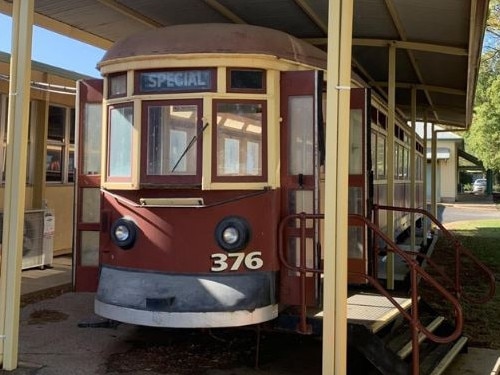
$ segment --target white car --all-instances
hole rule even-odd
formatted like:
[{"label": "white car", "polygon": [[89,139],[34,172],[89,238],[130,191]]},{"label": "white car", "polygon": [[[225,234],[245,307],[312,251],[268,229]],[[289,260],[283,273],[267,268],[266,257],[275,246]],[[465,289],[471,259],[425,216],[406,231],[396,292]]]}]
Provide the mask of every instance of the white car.
[{"label": "white car", "polygon": [[486,185],[487,181],[486,179],[476,179],[473,184],[473,193],[480,194],[481,194],[485,193],[486,189]]}]

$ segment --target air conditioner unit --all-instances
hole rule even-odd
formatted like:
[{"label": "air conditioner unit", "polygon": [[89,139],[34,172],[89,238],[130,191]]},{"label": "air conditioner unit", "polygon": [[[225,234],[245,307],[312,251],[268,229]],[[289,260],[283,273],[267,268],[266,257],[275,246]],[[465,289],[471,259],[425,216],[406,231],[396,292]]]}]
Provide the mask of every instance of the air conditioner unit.
[{"label": "air conditioner unit", "polygon": [[[23,247],[22,270],[37,267],[43,268],[48,265],[51,266],[53,259],[53,247],[54,223],[55,219],[53,213],[49,210],[27,210],[24,215]],[[3,225],[3,213],[0,213],[0,229]],[[1,234],[0,241],[1,243]]]}]

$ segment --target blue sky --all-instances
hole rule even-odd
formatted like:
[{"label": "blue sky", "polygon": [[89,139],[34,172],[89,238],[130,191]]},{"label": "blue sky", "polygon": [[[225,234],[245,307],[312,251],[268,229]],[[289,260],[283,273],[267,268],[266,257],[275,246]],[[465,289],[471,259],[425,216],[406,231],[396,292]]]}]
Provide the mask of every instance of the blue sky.
[{"label": "blue sky", "polygon": [[[49,31],[35,26],[33,32],[32,59],[36,61],[51,65],[94,77],[101,77],[98,71],[95,67],[102,57],[105,51]],[[0,51],[11,53],[11,32],[12,25],[10,17],[0,14]]]}]

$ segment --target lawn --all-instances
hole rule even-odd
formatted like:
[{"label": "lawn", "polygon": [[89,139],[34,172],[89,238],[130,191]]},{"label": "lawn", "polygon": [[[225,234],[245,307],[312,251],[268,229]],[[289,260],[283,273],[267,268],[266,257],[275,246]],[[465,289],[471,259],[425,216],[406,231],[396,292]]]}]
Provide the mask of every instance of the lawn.
[{"label": "lawn", "polygon": [[[469,250],[478,258],[494,273],[496,280],[496,293],[492,300],[484,304],[478,304],[466,301],[461,301],[465,317],[464,334],[469,337],[471,346],[500,349],[500,238],[500,219],[496,220],[486,220],[455,222],[446,226],[457,237],[464,247]],[[486,280],[479,270],[469,262],[464,261],[463,279],[465,293],[472,296],[483,296],[486,290]],[[449,245],[444,239],[440,238],[432,255],[432,259],[442,265],[447,269],[453,268],[452,251]],[[440,301],[433,301],[439,305],[443,303]]]}]

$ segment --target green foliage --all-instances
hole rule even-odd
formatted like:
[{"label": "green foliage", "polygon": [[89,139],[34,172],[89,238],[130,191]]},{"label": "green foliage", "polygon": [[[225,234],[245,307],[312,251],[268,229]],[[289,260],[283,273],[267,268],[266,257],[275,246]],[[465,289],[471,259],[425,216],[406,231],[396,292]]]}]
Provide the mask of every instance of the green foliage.
[{"label": "green foliage", "polygon": [[500,171],[500,131],[500,0],[492,0],[490,3],[490,14],[488,22],[484,48],[477,86],[475,101],[475,112],[473,122],[471,128],[465,135],[467,150],[476,156],[482,161],[485,168]]}]

